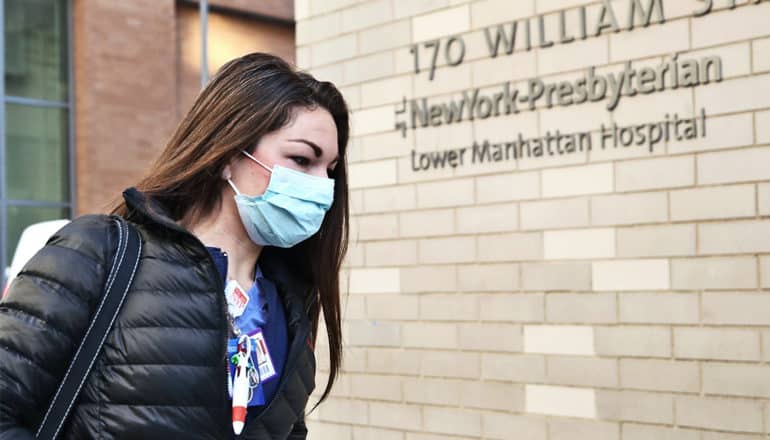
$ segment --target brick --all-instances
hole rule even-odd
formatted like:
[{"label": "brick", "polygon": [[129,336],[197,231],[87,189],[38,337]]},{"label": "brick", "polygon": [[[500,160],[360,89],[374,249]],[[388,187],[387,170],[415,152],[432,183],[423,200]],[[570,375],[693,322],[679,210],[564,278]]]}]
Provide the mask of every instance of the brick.
[{"label": "brick", "polygon": [[[767,35],[766,23],[770,22],[770,6],[766,4],[759,4],[720,13],[714,13],[692,20],[692,42],[694,47],[713,45],[727,42],[754,38]],[[720,32],[713,31],[719,28]]]},{"label": "brick", "polygon": [[410,17],[442,8],[449,5],[449,0],[426,0],[419,2],[394,2],[394,14],[396,18]]},{"label": "brick", "polygon": [[[345,372],[366,372],[366,349],[358,347],[343,347],[343,353],[344,361],[342,371]],[[322,383],[326,384],[326,377]],[[326,338],[325,334],[323,337]]]},{"label": "brick", "polygon": [[413,295],[376,295],[367,299],[366,309],[367,313],[366,317],[369,319],[396,320],[414,320],[418,319],[418,297]]},{"label": "brick", "polygon": [[[569,44],[563,45],[558,45],[538,52],[538,69],[540,74],[544,75],[567,71],[582,69],[593,66],[606,64],[609,60],[609,46],[607,36],[582,40],[577,40]],[[558,23],[552,21],[551,29],[558,28]],[[534,28],[532,33],[538,33]],[[548,28],[548,22],[545,27]]]},{"label": "brick", "polygon": [[591,197],[591,224],[596,225],[624,225],[646,223],[666,222],[668,215],[667,198],[665,193],[655,192],[646,193],[600,196]]},{"label": "brick", "polygon": [[328,12],[337,10],[349,7],[357,2],[354,0],[330,0],[324,1],[310,0],[310,8],[309,12],[310,16],[322,15]]},{"label": "brick", "polygon": [[616,162],[615,167],[615,187],[617,191],[635,191],[690,186],[695,184],[695,163],[694,156],[679,156],[677,157],[670,157]]},{"label": "brick", "polygon": [[[544,134],[549,131],[554,135],[557,130],[561,133],[573,133],[584,132],[587,127],[600,127],[611,123],[610,115],[607,111],[605,102],[583,103],[577,106],[560,106],[556,105],[551,108],[543,107],[538,110],[540,117],[540,131]],[[591,136],[591,145],[595,147],[589,151],[577,151],[567,155],[553,155],[549,159],[548,155],[530,160],[532,167],[537,167],[537,163],[544,167],[564,165],[575,162],[580,163],[586,163],[588,156],[608,155],[601,147],[600,138],[597,134]],[[522,84],[519,88],[524,90],[528,89],[528,84]],[[527,162],[522,161],[521,164],[524,168]],[[612,150],[604,150],[608,152]]]},{"label": "brick", "polygon": [[687,256],[696,255],[696,226],[692,224],[678,224],[676,225],[647,226],[616,228],[617,256],[625,258],[642,257]]},{"label": "brick", "polygon": [[513,3],[503,0],[487,0],[485,1],[478,1],[472,3],[470,12],[472,17],[473,28],[480,28],[499,23],[503,23],[517,19],[530,16],[534,14],[534,10],[532,2],[519,2]]},{"label": "brick", "polygon": [[484,295],[479,297],[479,314],[482,321],[537,322],[544,320],[544,296],[541,294],[508,294],[504,293],[502,294]]},{"label": "brick", "polygon": [[[474,139],[473,130],[473,123],[468,120],[463,122],[424,127],[414,131],[414,142],[416,153],[427,153],[441,151],[450,146],[462,146],[471,145]],[[453,166],[451,161],[444,166],[427,170],[421,169],[415,165],[422,165],[424,160],[419,156],[412,157],[409,152],[410,167],[409,172],[415,174],[428,174],[440,171],[448,172],[455,171],[455,177],[465,164],[471,164],[472,156],[469,150],[467,156],[460,154],[457,168]],[[431,106],[434,102],[442,102],[453,98],[453,95],[445,95],[440,97],[436,97],[429,101]],[[419,95],[432,94],[423,84],[418,83]],[[390,93],[391,97],[400,97],[401,95],[394,96],[391,88]],[[394,131],[400,136],[400,132]]]},{"label": "brick", "polygon": [[348,267],[359,267],[364,265],[364,246],[362,243],[355,241],[350,241],[348,244],[348,251],[345,257],[344,265]]},{"label": "brick", "polygon": [[547,440],[547,426],[545,417],[513,414],[506,414],[494,412],[487,412],[482,414],[482,420],[483,434],[488,438],[501,440],[510,438],[511,433],[515,433],[524,439],[531,440]]},{"label": "brick", "polygon": [[766,94],[756,93],[756,90],[763,90],[770,86],[770,73],[756,76],[728,80],[715,84],[711,84],[707,87],[695,89],[695,108],[718,109],[722,113],[726,113],[759,109],[770,107],[770,98]]},{"label": "brick", "polygon": [[676,221],[733,218],[755,216],[755,190],[753,185],[734,185],[736,186],[712,187],[672,191],[670,195],[671,205],[671,219]]},{"label": "brick", "polygon": [[660,440],[701,440],[700,431],[677,428],[671,428],[658,426],[627,424],[622,425],[622,438],[625,440],[647,440],[651,439]]},{"label": "brick", "polygon": [[364,296],[360,295],[348,295],[344,301],[343,312],[343,319],[366,319],[366,305]]},{"label": "brick", "polygon": [[770,252],[770,221],[741,221],[726,223],[711,223],[699,225],[700,251],[705,254],[738,253],[755,253]]},{"label": "brick", "polygon": [[764,288],[770,287],[770,256],[764,256],[760,258],[761,283],[761,286]]},{"label": "brick", "polygon": [[[625,61],[630,59],[643,58],[655,55],[660,55],[685,51],[690,49],[690,33],[688,20],[673,20],[666,23],[633,30],[633,32],[623,32],[610,34],[610,60],[614,62]],[[660,43],[665,40],[665,44]]]},{"label": "brick", "polygon": [[621,387],[632,389],[679,392],[698,392],[700,388],[700,374],[698,364],[694,362],[663,360],[620,359]]},{"label": "brick", "polygon": [[[696,51],[692,51],[688,53],[688,58],[698,58],[719,56],[722,60],[722,73],[724,78],[733,78],[747,75],[751,73],[751,45],[747,42],[743,42],[729,45],[724,45]],[[754,45],[756,48],[756,41]]]},{"label": "brick", "polygon": [[[678,425],[708,429],[741,432],[762,432],[763,415],[761,401],[746,401],[735,399],[714,399],[694,397],[678,397],[676,401],[676,421]],[[727,413],[730,417],[724,417]]]},{"label": "brick", "polygon": [[397,240],[391,241],[370,242],[365,244],[366,262],[367,266],[403,266],[416,264],[417,260],[417,242],[413,240]]},{"label": "brick", "polygon": [[424,425],[426,430],[432,432],[448,434],[458,434],[468,436],[478,436],[481,432],[481,415],[477,412],[473,412],[463,409],[459,409],[428,407],[423,408]]},{"label": "brick", "polygon": [[615,231],[611,228],[600,228],[596,229],[565,230],[557,231],[546,231],[543,234],[544,252],[544,259],[580,259],[611,258],[615,256]]},{"label": "brick", "polygon": [[487,264],[483,265],[462,265],[457,268],[457,281],[459,290],[465,292],[471,291],[476,292],[505,291],[518,290],[520,282],[519,275],[519,266],[516,264]]},{"label": "brick", "polygon": [[433,295],[420,295],[420,318],[423,320],[466,321],[474,321],[478,319],[478,301],[475,296],[460,294],[433,294]]},{"label": "brick", "polygon": [[425,41],[449,35],[458,34],[470,30],[470,10],[468,5],[464,5],[453,8],[418,16],[412,18],[413,40],[415,42]]},{"label": "brick", "polygon": [[359,49],[361,54],[385,50],[408,45],[411,41],[411,22],[407,20],[400,21],[372,28],[367,28],[361,31],[359,35],[360,44]]},{"label": "brick", "polygon": [[426,348],[443,348],[448,349],[455,348],[458,343],[458,329],[454,324],[424,323],[402,323],[403,347]]},{"label": "brick", "polygon": [[545,296],[546,302],[546,318],[549,323],[573,323],[577,324],[594,323],[613,323],[617,321],[617,307],[615,294],[565,293],[552,293]]},{"label": "brick", "polygon": [[379,400],[402,401],[401,380],[399,377],[380,375],[373,375],[369,374],[363,375],[357,374],[350,376],[351,381],[352,397],[368,400]]},{"label": "brick", "polygon": [[401,278],[401,291],[407,293],[438,292],[455,291],[457,287],[457,279],[455,267],[449,266],[420,266],[414,267],[404,268],[400,270]]},{"label": "brick", "polygon": [[328,64],[342,60],[352,58],[357,54],[358,40],[356,34],[349,34],[343,36],[322,42],[311,46],[311,55],[315,66]]},{"label": "brick", "polygon": [[323,423],[307,420],[308,435],[308,439],[313,440],[328,438],[333,438],[343,440],[348,440],[352,439],[352,430],[350,425],[344,425]]},{"label": "brick", "polygon": [[387,348],[368,348],[366,351],[366,362],[367,372],[378,373],[408,375],[414,375],[419,374],[420,360],[420,353],[416,351]]},{"label": "brick", "polygon": [[673,424],[673,412],[674,402],[671,396],[652,393],[629,391],[597,390],[597,414],[600,419],[620,421],[632,421],[665,424]]},{"label": "brick", "polygon": [[[521,52],[509,55],[505,54],[494,58],[483,58],[472,63],[473,81],[473,85],[477,87],[495,84],[502,84],[508,81],[524,79],[537,76],[537,66],[534,52]],[[486,47],[486,37],[480,36],[479,38],[484,39],[484,54],[488,55],[488,50]],[[492,30],[494,36],[496,31]]]},{"label": "brick", "polygon": [[397,346],[401,345],[401,330],[399,324],[370,321],[347,321],[348,327],[348,334],[346,340],[351,346]]},{"label": "brick", "polygon": [[717,395],[725,395],[768,398],[770,394],[770,367],[761,365],[724,364],[716,363],[704,363],[703,368],[703,389],[706,394]]},{"label": "brick", "polygon": [[722,432],[706,431],[701,432],[703,435],[702,440],[757,440],[762,438],[760,434],[729,434]]},{"label": "brick", "polygon": [[448,405],[459,406],[461,401],[461,382],[458,380],[442,379],[424,378],[408,379],[404,381],[404,391],[405,401],[409,403]]},{"label": "brick", "polygon": [[614,170],[611,163],[605,163],[601,164],[595,164],[553,169],[547,169],[542,171],[542,191],[544,197],[559,197],[613,192],[614,183]]},{"label": "brick", "polygon": [[376,402],[369,402],[369,414],[370,420],[369,424],[376,427],[383,427],[392,429],[415,430],[421,429],[422,423],[422,414],[419,406],[394,403]]},{"label": "brick", "polygon": [[[404,95],[398,95],[392,92],[397,90],[406,95],[412,95],[412,79],[408,76],[395,76],[397,77],[387,78],[370,82],[363,83],[360,87],[361,91],[361,103],[363,107],[379,106],[385,104],[400,103]],[[391,138],[404,140],[400,132],[394,131],[391,133],[387,133]],[[402,154],[408,153],[408,148],[402,148]]]},{"label": "brick", "polygon": [[765,38],[767,39],[754,40],[752,45],[753,49],[753,62],[754,72],[759,72],[770,71],[770,38]]},{"label": "brick", "polygon": [[757,180],[770,180],[770,171],[767,165],[770,161],[770,147],[760,147],[758,148],[748,148],[721,152],[705,153],[698,156],[698,183],[703,184],[746,182]]},{"label": "brick", "polygon": [[573,357],[551,356],[546,359],[547,367],[547,383],[554,385],[562,385],[603,388],[612,387],[618,387],[618,364],[616,359],[603,359],[583,357]]},{"label": "brick", "polygon": [[757,273],[756,260],[752,257],[717,257],[712,258],[684,259],[671,259],[671,288],[678,289],[694,290],[701,289],[747,289],[757,287]]},{"label": "brick", "polygon": [[674,355],[678,358],[750,361],[758,361],[760,357],[760,338],[758,332],[746,329],[683,328],[674,328]]},{"label": "brick", "polygon": [[595,395],[595,391],[591,389],[569,388],[563,387],[532,385],[526,385],[526,412],[531,413],[545,414],[556,416],[588,418],[596,418]]},{"label": "brick", "polygon": [[[341,84],[348,85],[360,83],[371,80],[392,76],[395,71],[395,66],[394,53],[391,51],[385,51],[366,56],[361,56],[345,62],[342,65],[344,80]],[[386,118],[383,112],[379,115],[385,118],[380,124],[375,127],[378,129],[369,132],[392,130],[394,126],[395,122],[392,106],[386,106],[389,112]],[[355,133],[360,134],[360,132],[354,130]]]},{"label": "brick", "polygon": [[358,226],[357,234],[353,235],[359,240],[386,239],[396,238],[399,236],[398,229],[398,216],[394,214],[378,214],[376,215],[359,216],[356,218]]},{"label": "brick", "polygon": [[352,400],[333,398],[329,398],[319,408],[319,414],[321,419],[328,422],[333,422],[353,424],[365,424],[368,422],[367,409],[367,403],[363,401]]},{"label": "brick", "polygon": [[352,269],[350,272],[350,293],[396,293],[399,291],[400,279],[399,269],[387,268],[380,269]]},{"label": "brick", "polygon": [[[403,432],[370,427],[353,426],[352,429],[352,435],[354,440],[403,440],[404,436]],[[325,436],[318,439],[325,439],[332,438],[337,439],[333,436]]]},{"label": "brick", "polygon": [[425,264],[437,264],[448,263],[471,262],[476,261],[476,241],[474,237],[451,237],[447,238],[436,238],[419,240],[418,247],[419,256],[418,261]]},{"label": "brick", "polygon": [[674,138],[669,140],[667,147],[668,154],[677,154],[689,152],[700,152],[718,149],[722,150],[726,149],[752,145],[754,143],[753,134],[754,124],[750,113],[742,113],[742,114],[723,116],[713,116],[707,113],[706,122],[708,132],[708,136],[687,140],[678,140]]},{"label": "brick", "polygon": [[478,237],[478,261],[482,262],[539,260],[543,258],[543,239],[541,233],[508,233],[506,234],[482,235]]},{"label": "brick", "polygon": [[596,353],[600,355],[614,356],[668,357],[671,355],[671,331],[668,327],[634,326],[624,326],[620,327],[596,327]]},{"label": "brick", "polygon": [[536,326],[527,325],[523,327],[524,339],[524,351],[528,353],[561,354],[586,355],[595,355],[593,327],[585,326],[560,326],[546,325]]},{"label": "brick", "polygon": [[427,376],[467,378],[475,379],[481,376],[481,362],[479,353],[471,353],[440,351],[423,351],[422,354],[420,374]]},{"label": "brick", "polygon": [[426,211],[419,211],[405,212],[399,215],[399,219],[401,235],[405,237],[420,237],[452,234],[455,230],[455,218],[453,210],[430,210]]},{"label": "brick", "polygon": [[456,216],[457,220],[457,233],[481,233],[496,232],[513,231],[518,229],[519,225],[518,217],[519,217],[518,205],[515,203],[504,204],[488,205],[471,207],[457,208]]},{"label": "brick", "polygon": [[624,293],[619,295],[619,318],[621,322],[660,324],[695,324],[699,322],[699,302],[697,294],[662,293]]},{"label": "brick", "polygon": [[540,180],[538,172],[519,172],[513,173],[476,177],[476,187],[477,193],[476,198],[478,203],[490,203],[506,201],[515,201],[533,199],[540,197]]},{"label": "brick", "polygon": [[392,160],[352,164],[349,166],[350,184],[350,189],[361,188],[366,188],[374,186],[394,184],[396,181],[396,170],[395,166],[396,162]]},{"label": "brick", "polygon": [[525,202],[520,205],[521,219],[521,228],[526,230],[529,229],[545,229],[570,228],[588,226],[589,222],[588,200],[581,198],[571,199],[547,201]]},{"label": "brick", "polygon": [[619,290],[623,291],[634,290],[664,290],[670,288],[669,271],[669,261],[664,259],[639,259],[635,260],[600,261],[592,263],[593,288],[598,291]]},{"label": "brick", "polygon": [[464,381],[461,385],[461,393],[463,406],[471,408],[487,409],[516,412],[522,412],[524,409],[524,387],[520,385],[507,383],[493,382]]},{"label": "brick", "polygon": [[758,184],[758,201],[759,205],[758,208],[759,214],[765,216],[770,215],[770,183]]},{"label": "brick", "polygon": [[715,324],[758,325],[770,325],[770,317],[766,312],[770,307],[770,294],[746,293],[704,293],[702,298],[703,318],[703,323]]},{"label": "brick", "polygon": [[582,291],[591,290],[591,264],[586,262],[562,263],[549,262],[549,263],[522,264],[522,286],[525,291]]},{"label": "brick", "polygon": [[[661,112],[661,108],[669,112],[678,114],[679,119],[695,117],[694,109],[699,109],[703,106],[693,106],[692,91],[688,88],[679,88],[675,90],[668,89],[665,93],[638,94],[633,97],[624,97],[613,112],[613,122],[622,127],[646,123],[650,121],[663,121],[666,114]],[[613,69],[609,68],[599,69],[597,73],[604,73],[612,71],[620,72],[618,66]],[[615,147],[614,141],[610,140],[606,145]],[[719,108],[719,106],[713,107],[706,106],[707,109],[714,108]],[[636,66],[642,63],[636,62]],[[653,66],[659,66],[656,62]],[[662,149],[660,144],[657,148]],[[713,83],[709,87],[714,87]]]},{"label": "brick", "polygon": [[522,349],[522,333],[521,326],[517,325],[485,323],[481,324],[477,323],[470,323],[459,325],[459,348],[463,350],[469,350],[491,352],[495,351],[510,352],[520,352]]},{"label": "brick", "polygon": [[319,81],[328,81],[339,85],[345,84],[344,77],[344,65],[340,64],[333,64],[321,67],[314,67],[308,71]]},{"label": "brick", "polygon": [[481,378],[511,382],[521,382],[525,383],[534,382],[543,382],[545,379],[545,362],[543,356],[531,355],[503,354],[494,354],[488,353],[482,355],[482,367]]},{"label": "brick", "polygon": [[417,184],[417,203],[419,208],[432,208],[463,205],[474,203],[474,183],[472,179],[457,180]]},{"label": "brick", "polygon": [[392,5],[390,1],[384,0],[373,0],[368,2],[359,2],[357,6],[341,11],[342,15],[342,30],[346,32],[362,29],[368,29],[384,22],[391,20],[393,16]]},{"label": "brick", "polygon": [[[472,81],[471,76],[472,71],[470,64],[460,64],[460,65],[448,67],[438,67],[434,73],[434,77],[441,80],[431,80],[428,73],[423,73],[414,77],[414,91],[416,96],[432,96],[452,93],[457,94],[464,90],[470,89]],[[440,127],[444,130],[451,130],[451,125]]]},{"label": "brick", "polygon": [[600,421],[593,421],[573,419],[553,418],[550,422],[550,440],[587,440],[591,439],[612,440],[619,440],[620,426],[615,423]]},{"label": "brick", "polygon": [[[359,136],[376,133],[390,131],[393,129],[395,122],[394,115],[391,106],[382,106],[363,109],[352,113],[351,118],[351,136]],[[351,183],[353,183],[352,166],[350,175]],[[387,184],[385,183],[378,183],[381,185]],[[359,58],[353,61],[361,60]],[[386,162],[391,164],[391,161]]]}]

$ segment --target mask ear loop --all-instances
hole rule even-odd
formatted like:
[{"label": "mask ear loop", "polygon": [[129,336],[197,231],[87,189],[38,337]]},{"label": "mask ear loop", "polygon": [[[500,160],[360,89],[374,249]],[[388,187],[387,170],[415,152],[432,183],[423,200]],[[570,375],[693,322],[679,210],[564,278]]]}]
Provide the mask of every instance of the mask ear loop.
[{"label": "mask ear loop", "polygon": [[228,177],[227,182],[233,190],[234,191],[236,195],[241,195],[241,194],[234,184],[230,178],[229,179]]},{"label": "mask ear loop", "polygon": [[269,167],[264,164],[249,153],[245,150],[241,150],[242,153],[254,161],[265,169],[271,173],[274,171]]}]

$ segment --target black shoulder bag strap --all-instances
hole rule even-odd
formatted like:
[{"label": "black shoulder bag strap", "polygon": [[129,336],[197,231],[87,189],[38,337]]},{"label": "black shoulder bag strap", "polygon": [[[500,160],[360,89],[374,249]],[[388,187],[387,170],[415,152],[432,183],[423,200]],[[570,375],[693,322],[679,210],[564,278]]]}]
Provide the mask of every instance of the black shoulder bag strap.
[{"label": "black shoulder bag strap", "polygon": [[113,220],[118,224],[118,246],[100,303],[61,383],[56,392],[36,434],[36,439],[54,440],[65,422],[115,320],[123,303],[138,266],[142,244],[138,231],[122,218],[117,217]]}]

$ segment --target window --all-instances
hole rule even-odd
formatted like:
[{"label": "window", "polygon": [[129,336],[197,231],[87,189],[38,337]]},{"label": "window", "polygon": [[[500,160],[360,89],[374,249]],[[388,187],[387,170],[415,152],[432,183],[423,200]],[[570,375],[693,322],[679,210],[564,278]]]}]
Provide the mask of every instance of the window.
[{"label": "window", "polygon": [[2,277],[12,257],[22,230],[30,224],[46,220],[70,217],[73,208],[72,203],[71,104],[70,27],[70,0],[0,0],[2,15],[2,58],[0,65],[4,78],[0,90],[3,99],[0,105],[0,268]]}]

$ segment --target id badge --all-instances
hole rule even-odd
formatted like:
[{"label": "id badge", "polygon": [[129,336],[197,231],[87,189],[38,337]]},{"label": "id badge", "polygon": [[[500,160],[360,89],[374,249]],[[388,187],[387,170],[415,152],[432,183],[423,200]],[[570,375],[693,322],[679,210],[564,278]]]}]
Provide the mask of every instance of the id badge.
[{"label": "id badge", "polygon": [[247,335],[252,339],[252,356],[256,356],[254,360],[259,372],[260,381],[263,382],[276,378],[276,371],[266,342],[262,330],[259,328],[253,332],[251,332]]},{"label": "id badge", "polygon": [[[263,388],[261,383],[256,365],[253,361],[254,357],[254,347],[252,344],[252,357],[251,366],[249,374],[249,387],[250,385],[248,406],[253,406],[264,405],[266,401]],[[230,360],[238,351],[238,342],[239,338],[230,338],[228,341],[228,367],[230,376],[229,379],[229,383],[232,384],[235,377],[235,367]]]}]

